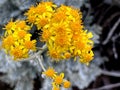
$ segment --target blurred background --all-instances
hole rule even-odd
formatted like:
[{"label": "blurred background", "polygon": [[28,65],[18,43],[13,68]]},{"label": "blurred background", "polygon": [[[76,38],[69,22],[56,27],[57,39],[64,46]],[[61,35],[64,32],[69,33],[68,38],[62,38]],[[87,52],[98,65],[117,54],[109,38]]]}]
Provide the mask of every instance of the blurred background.
[{"label": "blurred background", "polygon": [[[46,57],[46,53],[43,53],[44,59],[44,63],[45,67],[52,66],[59,72],[65,72],[65,78],[71,81],[72,82],[72,86],[67,90],[120,90],[120,0],[53,0],[54,3],[58,5],[63,4],[73,6],[80,9],[82,11],[83,15],[83,21],[86,29],[94,33],[94,38],[93,36],[94,43],[95,41],[93,50],[95,55],[94,59],[89,66],[84,65],[79,63],[80,62],[75,62],[71,60],[67,62],[62,61],[64,62],[56,63],[50,62],[49,58]],[[22,62],[15,62],[11,60],[9,56],[5,54],[3,50],[1,48],[0,53],[0,90],[51,90],[51,83],[50,79],[46,79],[45,77],[41,75],[42,71],[41,68],[35,60],[26,61]],[[7,22],[12,18],[15,20],[20,19],[25,19],[24,13],[28,10],[31,5],[35,5],[37,3],[41,1],[39,0],[0,0],[0,36],[4,36],[4,30],[2,30],[2,29]],[[32,33],[36,38],[37,39],[35,30],[34,29]],[[66,90],[63,88],[61,88],[61,90]],[[1,44],[1,40],[0,38],[0,42]]]}]

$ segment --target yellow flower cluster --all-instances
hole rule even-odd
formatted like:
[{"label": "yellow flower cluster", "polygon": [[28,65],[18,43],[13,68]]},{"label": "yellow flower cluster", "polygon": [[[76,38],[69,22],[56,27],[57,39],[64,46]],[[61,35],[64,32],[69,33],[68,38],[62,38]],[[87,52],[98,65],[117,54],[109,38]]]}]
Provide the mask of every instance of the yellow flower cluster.
[{"label": "yellow flower cluster", "polygon": [[[6,24],[4,29],[6,30],[5,34],[2,41],[2,47],[5,49],[6,53],[12,56],[13,56],[14,60],[16,60],[29,57],[28,56],[31,51],[36,51],[36,40],[31,40],[31,36],[32,36],[29,32],[29,31],[31,28],[30,26],[26,24],[26,22],[32,25],[36,25],[38,30],[42,30],[41,36],[40,37],[41,41],[45,42],[47,46],[49,51],[48,52],[49,56],[55,61],[63,60],[67,60],[71,58],[74,58],[75,61],[78,57],[80,62],[85,64],[88,65],[89,63],[93,58],[94,54],[92,50],[93,45],[93,41],[90,39],[93,37],[92,33],[85,30],[82,21],[82,15],[81,11],[73,7],[62,5],[58,7],[54,4],[51,2],[41,2],[35,6],[31,6],[27,12],[25,14],[27,19],[26,20],[18,20],[14,22],[11,20],[7,25]],[[60,86],[62,86],[65,88],[69,88],[71,85],[70,81],[64,79],[64,73],[62,73],[58,74],[54,69],[49,67],[46,71],[45,71],[42,73],[53,80],[53,84],[52,82],[53,87],[52,90],[60,90]]]},{"label": "yellow flower cluster", "polygon": [[68,59],[72,57],[78,57],[80,58],[80,62],[84,63],[88,65],[91,60],[92,60],[94,55],[91,49],[92,49],[93,45],[93,41],[91,40],[90,40],[93,36],[91,32],[89,32],[86,30],[84,30],[84,27],[81,20],[82,16],[81,12],[79,10],[72,7],[61,5],[60,7],[56,9],[56,12],[52,15],[51,22],[45,26],[44,25],[42,36],[42,40],[46,42],[49,50],[49,54],[54,60],[58,61],[64,59]]},{"label": "yellow flower cluster", "polygon": [[81,18],[82,20],[82,12],[77,9],[73,7],[62,5],[59,7],[58,7],[51,2],[42,2],[35,7],[35,6],[31,6],[30,8],[25,15],[27,16],[27,21],[31,23],[36,25],[38,29],[41,29],[42,31],[41,37],[41,41],[43,41],[47,44],[49,52],[48,52],[50,57],[55,61],[64,60],[68,59],[72,57],[76,59],[76,57],[80,58],[80,62],[88,65],[91,60],[92,60],[94,55],[92,49],[93,45],[93,41],[90,39],[93,37],[92,33],[87,31],[88,30],[84,30],[84,28]]},{"label": "yellow flower cluster", "polygon": [[53,80],[53,84],[52,82],[53,87],[52,90],[60,90],[60,86],[62,86],[62,84],[64,88],[69,88],[71,85],[70,81],[64,79],[64,73],[60,73],[60,75],[56,74],[58,73],[52,68],[50,67],[44,72],[42,73],[45,74],[45,75]]},{"label": "yellow flower cluster", "polygon": [[55,11],[54,8],[56,8],[56,4],[55,6],[52,2],[42,2],[40,3],[36,6],[31,6],[27,12],[25,14],[27,17],[27,22],[34,24],[37,26],[38,30],[42,29],[46,24],[50,23],[50,19],[52,16],[52,15],[54,12]]},{"label": "yellow flower cluster", "polygon": [[6,30],[5,33],[5,34],[2,41],[2,47],[5,49],[6,53],[11,55],[12,57],[13,55],[14,60],[23,58],[27,58],[29,56],[28,54],[30,50],[34,50],[32,51],[36,50],[36,40],[31,40],[31,35],[28,31],[31,29],[30,26],[28,26],[24,20],[18,20],[14,22],[11,20],[7,25],[6,24],[4,29]]}]

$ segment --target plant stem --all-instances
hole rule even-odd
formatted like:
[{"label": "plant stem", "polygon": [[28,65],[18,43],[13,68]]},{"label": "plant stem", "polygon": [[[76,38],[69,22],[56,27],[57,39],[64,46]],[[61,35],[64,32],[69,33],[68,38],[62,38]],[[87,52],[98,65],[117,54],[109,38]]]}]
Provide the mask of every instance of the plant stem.
[{"label": "plant stem", "polygon": [[29,57],[30,58],[22,59],[17,60],[21,62],[32,60],[35,60],[33,59],[37,56],[35,55],[41,55],[41,53],[43,53],[46,49],[47,51],[47,46],[45,45],[40,49],[42,50],[40,50],[34,54]]},{"label": "plant stem", "polygon": [[45,71],[46,71],[45,67],[43,66],[41,58],[42,59],[43,59],[41,55],[40,57],[37,55],[35,55],[37,59],[39,64],[44,72]]}]

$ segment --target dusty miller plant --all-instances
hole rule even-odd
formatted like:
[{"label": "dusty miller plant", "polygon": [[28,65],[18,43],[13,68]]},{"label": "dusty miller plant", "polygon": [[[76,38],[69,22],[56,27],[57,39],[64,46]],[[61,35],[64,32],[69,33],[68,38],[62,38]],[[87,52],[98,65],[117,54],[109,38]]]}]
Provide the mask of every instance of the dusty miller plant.
[{"label": "dusty miller plant", "polygon": [[[87,66],[78,62],[79,61],[74,62],[74,60],[78,60],[80,58],[73,58],[76,57],[76,53],[74,57],[70,58],[69,54],[73,54],[72,50],[71,52],[70,50],[66,57],[55,57],[52,58],[56,62],[51,62],[50,57],[49,58],[45,50],[44,52],[44,47],[47,48],[44,45],[43,48],[38,48],[38,53],[40,49],[41,50],[40,53],[35,54],[37,53],[31,52],[31,50],[28,52],[27,53],[28,48],[34,50],[36,50],[36,48],[34,46],[37,41],[34,41],[30,43],[30,45],[32,44],[34,45],[30,48],[29,48],[29,44],[24,54],[29,53],[29,54],[31,56],[27,57],[28,55],[24,56],[19,55],[15,56],[13,47],[12,49],[6,46],[5,47],[6,44],[3,45],[4,48],[7,48],[7,51],[9,54],[11,56],[6,55],[2,48],[2,51],[1,49],[0,64],[0,72],[4,73],[2,74],[4,75],[0,77],[0,80],[10,84],[11,86],[15,86],[14,90],[32,90],[33,88],[33,79],[36,78],[37,73],[39,75],[40,75],[43,69],[44,72],[42,76],[45,80],[40,82],[42,82],[42,88],[39,90],[47,90],[52,86],[51,84],[51,80],[45,77],[48,75],[49,78],[49,76],[45,69],[46,68],[48,68],[48,66],[53,67],[58,72],[64,72],[65,76],[65,81],[67,79],[72,82],[70,83],[74,86],[76,86],[82,89],[88,86],[96,77],[97,76],[101,74],[101,71],[98,66],[99,65],[103,62],[96,64],[95,61],[98,62],[102,58],[97,51],[97,55],[95,53],[95,57],[97,57],[89,66]],[[19,6],[19,10],[15,11],[12,15],[11,13],[11,17],[15,17],[20,13],[25,10],[28,9],[29,6],[29,1],[24,2],[24,0],[23,0],[22,7],[19,0],[16,0],[15,2],[11,0],[12,4],[16,5],[16,3],[18,8]],[[64,1],[64,0],[60,2],[60,1],[55,0],[55,3],[57,3],[58,6],[59,4],[60,6],[61,2],[66,4],[69,5],[76,5],[77,9],[78,8],[85,4],[85,1],[78,0]],[[60,85],[65,82],[57,82],[55,79],[59,74],[54,73],[54,76],[50,76],[51,79],[53,79],[53,89],[54,90],[54,88],[59,88],[59,84]],[[28,17],[26,21],[36,25],[37,27],[37,29],[43,29],[43,27],[46,29],[47,25],[46,23],[46,26],[39,26],[39,24],[37,21],[41,19],[39,16],[35,17],[36,18],[37,18],[34,22],[30,21]],[[93,25],[93,27],[89,26],[91,22],[88,22],[87,25],[89,30],[89,28],[92,30],[94,29],[95,31],[91,31],[96,35],[97,39],[98,40],[94,40],[94,37],[93,39],[95,42],[95,44],[98,43],[99,35],[101,33],[97,32],[99,33],[95,32],[98,31]],[[11,22],[15,25],[16,25],[20,23],[22,22],[19,20],[17,21],[9,21]],[[89,14],[86,18],[87,21],[92,21],[91,15],[90,17]],[[3,40],[9,36],[10,34],[11,36],[11,32],[7,32]],[[55,63],[57,62],[59,58],[62,59],[68,59],[67,61],[63,61],[65,60]],[[29,39],[31,38],[29,33],[28,31],[24,33],[27,33],[29,41],[33,41]],[[31,28],[25,24],[26,25],[24,29],[27,30]],[[15,33],[14,28],[17,29],[19,29],[13,26],[12,30],[13,28],[12,35],[14,31]],[[85,61],[80,61],[88,65],[89,63]],[[44,42],[50,43],[46,41],[45,38],[42,37]],[[48,50],[51,50],[49,43],[48,45]],[[81,5],[76,4],[77,2],[83,2],[79,4]],[[56,6],[54,5],[53,4],[52,8],[56,8]],[[72,10],[71,7],[65,7],[71,10]],[[62,78],[61,79],[63,80],[63,77],[62,77],[63,73],[60,73]],[[28,13],[25,15],[29,17],[29,14]],[[66,54],[61,51],[62,55],[64,54]],[[42,53],[43,56],[38,56]],[[27,58],[25,59],[18,59],[21,58]],[[21,16],[17,18],[21,18],[23,16]],[[11,49],[11,52],[9,53],[9,50]],[[68,53],[68,49],[63,51],[67,51]],[[18,25],[20,30],[21,27]],[[64,90],[63,86],[61,89]],[[22,18],[23,22],[24,24],[24,20]],[[8,29],[6,26],[5,29]],[[40,65],[41,66],[43,67],[41,69]],[[26,6],[26,2],[27,4],[28,6]],[[52,42],[54,43],[54,39]],[[68,18],[71,19],[72,21],[72,18]],[[75,50],[77,49],[72,48]],[[40,63],[44,62],[43,64]],[[54,12],[55,11],[51,12],[54,13]],[[58,42],[57,46],[59,44]],[[78,51],[75,52],[78,53]],[[96,56],[100,56],[101,57],[99,57]],[[70,90],[72,89],[70,88],[69,88]],[[25,8],[24,6],[25,3]],[[38,6],[34,7],[35,8]],[[20,44],[19,42],[19,44],[18,47]],[[16,43],[14,46],[15,47]],[[11,58],[12,55],[12,60]],[[52,57],[52,53],[51,56]]]}]

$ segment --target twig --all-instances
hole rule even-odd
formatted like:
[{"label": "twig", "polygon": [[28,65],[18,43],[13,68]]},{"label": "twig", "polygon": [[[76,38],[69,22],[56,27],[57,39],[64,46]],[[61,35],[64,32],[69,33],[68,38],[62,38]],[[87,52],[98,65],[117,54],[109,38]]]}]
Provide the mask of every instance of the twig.
[{"label": "twig", "polygon": [[114,41],[118,38],[120,37],[120,33],[112,37],[112,41]]},{"label": "twig", "polygon": [[115,46],[115,42],[113,42],[112,46],[114,47],[112,48],[115,59],[118,59],[118,56],[117,51]]},{"label": "twig", "polygon": [[116,17],[120,15],[120,12],[118,12],[112,15],[103,23],[103,27],[107,27],[105,26],[109,25],[110,22]]},{"label": "twig", "polygon": [[120,22],[120,17],[117,22],[114,24],[107,37],[103,42],[102,44],[104,45],[108,43],[109,41],[109,40],[118,26]]},{"label": "twig", "polygon": [[84,20],[84,22],[87,22],[87,17],[90,16],[91,10],[91,8],[89,8],[86,16]]},{"label": "twig", "polygon": [[99,25],[103,19],[105,15],[113,6],[111,4],[111,6],[107,8],[101,16],[97,23]]},{"label": "twig", "polygon": [[110,76],[119,77],[120,77],[120,72],[114,72],[116,71],[112,72],[114,71],[109,72],[109,71],[102,70],[101,73],[101,74]]},{"label": "twig", "polygon": [[37,59],[39,64],[43,70],[44,71],[46,71],[45,67],[43,66],[42,61],[43,59],[41,55],[40,56],[36,55],[35,56]]},{"label": "twig", "polygon": [[116,87],[120,87],[120,83],[114,83],[116,84],[111,84],[103,86],[98,88],[92,89],[87,89],[90,90],[106,90],[111,89]]},{"label": "twig", "polygon": [[115,45],[116,39],[120,37],[120,33],[118,34],[113,36],[112,38],[113,46],[113,50],[115,59],[119,58],[118,57],[118,55]]}]

